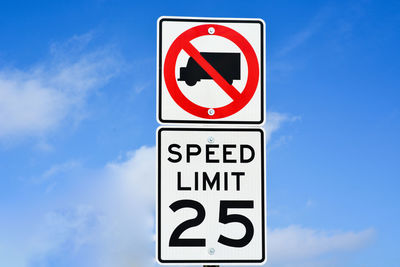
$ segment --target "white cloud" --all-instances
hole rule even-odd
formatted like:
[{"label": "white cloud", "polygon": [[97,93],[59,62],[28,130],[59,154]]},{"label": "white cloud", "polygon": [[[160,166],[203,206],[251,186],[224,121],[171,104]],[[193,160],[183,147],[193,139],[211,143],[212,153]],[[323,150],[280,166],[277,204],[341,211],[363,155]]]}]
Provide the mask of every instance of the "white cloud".
[{"label": "white cloud", "polygon": [[[59,211],[51,212],[46,215],[46,222],[44,228],[47,229],[42,242],[42,248],[39,252],[31,253],[28,258],[30,262],[44,263],[56,253],[61,250],[66,254],[73,254],[80,250],[86,253],[86,265],[103,267],[120,266],[144,266],[143,261],[150,262],[153,251],[153,243],[154,219],[153,210],[155,198],[155,147],[143,147],[133,152],[130,152],[122,159],[108,163],[103,169],[91,173],[93,182],[86,185],[88,189],[83,191],[84,195],[75,195],[74,197],[80,204],[77,208],[71,207]],[[44,173],[53,176],[76,164],[75,163],[60,164]]]},{"label": "white cloud", "polygon": [[[35,224],[27,226],[20,232],[14,231],[5,238],[2,230],[7,228],[0,228],[0,236],[4,236],[0,243],[0,265],[20,267],[33,266],[47,266],[49,260],[62,259],[75,266],[123,267],[146,266],[155,266],[154,258],[154,221],[156,148],[152,147],[141,147],[123,157],[85,175],[75,177],[77,189],[69,189],[67,196],[64,200],[58,199],[54,209],[41,218],[35,217]],[[326,262],[318,263],[320,255],[350,252],[361,248],[370,242],[375,232],[371,229],[357,232],[322,231],[296,226],[282,228],[268,229],[268,266],[328,266]],[[61,164],[45,172],[51,177],[63,174],[71,168],[73,164]],[[285,116],[276,114],[276,121],[281,122]],[[56,195],[64,190],[57,187],[53,193]],[[278,129],[280,124],[276,122],[270,129]]]},{"label": "white cloud", "polygon": [[[55,259],[63,259],[59,262],[69,261],[73,266],[124,267],[152,265],[154,238],[155,166],[155,147],[142,147],[135,151],[127,153],[124,158],[106,164],[102,169],[89,171],[83,170],[79,163],[72,161],[56,165],[48,169],[42,176],[41,184],[51,183],[56,178],[62,183],[62,177],[66,177],[69,185],[75,184],[75,188],[67,188],[60,186],[52,190],[50,195],[54,204],[46,208],[35,208],[38,212],[25,218],[16,225],[7,225],[7,221],[0,221],[0,266],[24,267],[33,266],[45,266]],[[76,168],[85,175],[76,176]],[[68,177],[68,171],[75,176]],[[15,218],[8,221],[10,223],[17,220]],[[44,213],[43,210],[51,210]]]},{"label": "white cloud", "polygon": [[46,255],[53,253],[63,247],[66,247],[73,252],[78,250],[85,245],[97,235],[98,225],[100,219],[98,213],[97,215],[91,206],[80,205],[73,209],[64,209],[48,212],[45,216],[43,227],[40,229],[39,234],[33,235],[29,241],[34,257],[29,258],[28,261],[32,261],[32,259],[46,257]]},{"label": "white cloud", "polygon": [[104,207],[103,211],[102,232],[106,233],[100,241],[101,247],[102,262],[101,266],[107,267],[116,266],[125,267],[132,266],[143,266],[142,260],[151,261],[151,256],[154,252],[153,247],[154,221],[155,187],[155,180],[156,152],[155,147],[142,147],[133,152],[127,153],[127,158],[124,160],[107,164],[104,170],[105,188],[108,192],[104,201],[100,205]]},{"label": "white cloud", "polygon": [[110,47],[88,48],[92,35],[88,34],[80,36],[75,36],[63,44],[53,44],[51,48],[51,55],[50,59],[39,62],[26,70],[18,69],[0,69],[0,138],[10,137],[41,136],[58,127],[65,119],[81,120],[83,105],[88,94],[106,83],[117,73],[119,63],[115,54]]},{"label": "white cloud", "polygon": [[287,114],[276,112],[267,112],[266,119],[266,123],[264,127],[265,129],[266,138],[266,142],[267,144],[270,142],[272,134],[273,133],[279,129],[284,122],[290,122],[295,121],[300,119],[300,117],[296,116],[291,116]]},{"label": "white cloud", "polygon": [[106,177],[109,177],[109,182],[116,186],[115,191],[122,197],[133,198],[141,200],[141,204],[148,205],[152,205],[155,198],[155,179],[156,175],[155,171],[156,161],[156,151],[155,147],[146,147],[144,146],[135,151],[126,153],[126,161],[119,161],[108,163],[105,168],[105,173]]},{"label": "white cloud", "polygon": [[331,253],[341,253],[354,251],[364,247],[370,243],[375,233],[373,229],[368,229],[357,232],[347,232],[333,231],[335,232],[322,231],[293,225],[285,228],[276,228],[268,231],[268,262],[273,266],[280,264],[290,266],[296,265],[299,266],[301,262],[309,262],[310,260],[317,259],[319,256]]}]

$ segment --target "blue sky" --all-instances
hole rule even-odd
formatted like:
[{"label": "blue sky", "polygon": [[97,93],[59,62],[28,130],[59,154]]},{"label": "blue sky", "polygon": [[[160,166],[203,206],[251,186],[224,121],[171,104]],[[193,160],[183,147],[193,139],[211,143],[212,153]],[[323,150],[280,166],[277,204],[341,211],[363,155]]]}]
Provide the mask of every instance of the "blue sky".
[{"label": "blue sky", "polygon": [[154,266],[154,175],[156,115],[156,20],[160,16],[245,17],[263,18],[266,22],[267,71],[266,84],[267,122],[267,143],[268,266],[398,266],[399,229],[400,143],[398,139],[400,128],[400,51],[400,3],[393,1],[182,1],[171,2],[100,1],[2,1],[0,8],[0,266]]}]

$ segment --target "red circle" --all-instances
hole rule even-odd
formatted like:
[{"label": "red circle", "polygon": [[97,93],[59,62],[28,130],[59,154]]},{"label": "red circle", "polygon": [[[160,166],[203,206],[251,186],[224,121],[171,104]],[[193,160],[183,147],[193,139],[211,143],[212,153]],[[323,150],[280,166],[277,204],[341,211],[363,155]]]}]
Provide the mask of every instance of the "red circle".
[{"label": "red circle", "polygon": [[[171,96],[180,107],[189,113],[198,117],[209,119],[218,119],[230,116],[242,109],[252,98],[256,90],[259,79],[259,66],[256,54],[250,43],[240,34],[232,29],[225,26],[214,24],[205,24],[188,29],[176,38],[169,49],[166,56],[164,65],[164,75],[167,88]],[[203,107],[192,102],[182,93],[177,83],[175,72],[177,58],[184,46],[192,40],[201,36],[209,35],[208,29],[212,26],[215,30],[214,35],[220,36],[226,38],[236,44],[243,53],[246,59],[248,67],[248,78],[244,89],[237,100],[236,98],[230,103],[222,107],[214,108],[215,114],[211,116],[207,113],[210,108]]]}]

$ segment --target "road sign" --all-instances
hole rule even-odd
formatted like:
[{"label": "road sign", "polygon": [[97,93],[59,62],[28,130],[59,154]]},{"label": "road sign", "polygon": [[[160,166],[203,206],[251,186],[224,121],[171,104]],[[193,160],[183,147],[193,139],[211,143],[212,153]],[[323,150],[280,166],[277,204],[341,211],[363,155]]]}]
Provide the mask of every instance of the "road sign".
[{"label": "road sign", "polygon": [[265,176],[264,133],[261,128],[183,128],[165,127],[158,129],[157,136],[158,161],[157,204],[157,259],[161,263],[188,264],[192,263],[203,264],[258,264],[264,262],[266,257],[265,228]]},{"label": "road sign", "polygon": [[257,19],[207,19],[195,18],[161,17],[158,22],[158,119],[160,123],[189,123],[262,124],[264,120],[265,105],[264,96],[264,21]]}]

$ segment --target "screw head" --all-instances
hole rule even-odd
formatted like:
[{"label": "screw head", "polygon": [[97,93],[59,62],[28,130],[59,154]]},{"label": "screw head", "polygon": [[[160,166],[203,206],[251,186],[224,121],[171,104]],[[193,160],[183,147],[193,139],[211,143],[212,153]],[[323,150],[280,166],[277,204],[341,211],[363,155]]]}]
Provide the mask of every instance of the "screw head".
[{"label": "screw head", "polygon": [[214,255],[215,251],[215,249],[214,248],[210,248],[208,251],[208,252],[210,255]]},{"label": "screw head", "polygon": [[208,33],[212,35],[213,34],[215,33],[215,29],[212,27],[211,27],[208,29]]},{"label": "screw head", "polygon": [[207,137],[209,138],[207,139],[209,143],[214,143],[215,141],[214,137],[210,136],[211,137]]},{"label": "screw head", "polygon": [[213,116],[215,114],[215,110],[211,108],[208,110],[208,115]]}]

